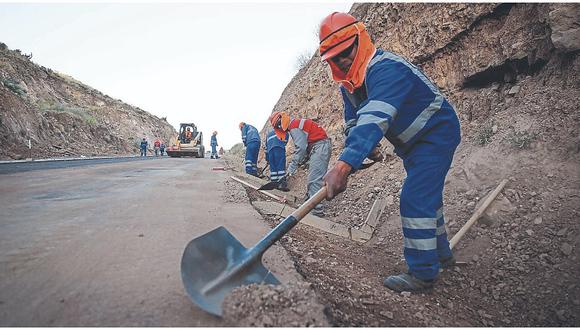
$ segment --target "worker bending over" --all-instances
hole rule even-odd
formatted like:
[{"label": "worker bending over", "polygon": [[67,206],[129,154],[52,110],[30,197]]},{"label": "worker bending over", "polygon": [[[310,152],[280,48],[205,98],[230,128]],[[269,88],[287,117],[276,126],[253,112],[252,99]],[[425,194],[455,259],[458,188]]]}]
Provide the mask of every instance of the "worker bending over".
[{"label": "worker bending over", "polygon": [[[281,139],[286,140],[287,132],[292,137],[295,149],[294,154],[288,169],[288,175],[290,176],[295,174],[299,165],[308,161],[308,168],[307,198],[314,196],[315,193],[322,188],[323,182],[323,178],[327,171],[331,153],[331,143],[324,129],[310,119],[291,118],[284,112],[274,112],[270,118],[270,122],[275,131],[276,135]],[[315,215],[321,217],[325,216],[323,209],[322,204],[318,204],[311,212]]]},{"label": "worker bending over", "polygon": [[274,130],[269,130],[266,140],[265,146],[266,158],[270,167],[270,180],[273,182],[278,182],[277,188],[282,191],[289,191],[286,176],[286,146],[288,139],[288,133],[286,133],[283,140],[276,135]]},{"label": "worker bending over", "polygon": [[241,122],[239,126],[242,136],[242,140],[246,148],[245,161],[245,169],[246,173],[254,176],[258,176],[257,171],[257,161],[261,143],[259,134],[256,128],[251,125]]},{"label": "worker bending over", "polygon": [[454,109],[438,89],[421,70],[396,54],[375,48],[363,23],[348,14],[335,12],[324,19],[320,27],[320,57],[328,63],[334,80],[339,82],[344,104],[344,117],[347,127],[345,144],[336,164],[325,177],[328,201],[346,189],[348,175],[354,170],[358,169],[384,136],[394,145],[396,154],[402,159],[407,175],[401,190],[400,209],[404,238],[404,254],[408,267],[408,273],[390,276],[384,280],[384,285],[395,291],[419,292],[432,289],[440,268],[453,265],[455,261],[451,252],[444,225],[443,194],[445,178],[460,140],[460,125]]}]

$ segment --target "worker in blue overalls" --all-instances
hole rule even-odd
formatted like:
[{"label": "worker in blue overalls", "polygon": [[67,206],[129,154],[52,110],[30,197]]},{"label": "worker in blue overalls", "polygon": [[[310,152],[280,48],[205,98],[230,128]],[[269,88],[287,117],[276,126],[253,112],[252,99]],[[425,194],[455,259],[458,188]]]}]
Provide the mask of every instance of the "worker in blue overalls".
[{"label": "worker in blue overalls", "polygon": [[363,23],[348,14],[335,12],[325,18],[320,27],[320,58],[329,64],[334,80],[341,84],[340,90],[343,97],[346,128],[346,138],[344,148],[335,165],[326,175],[327,196],[329,200],[346,189],[348,175],[359,168],[365,159],[378,157],[377,145],[384,135],[394,146],[396,154],[402,158],[407,175],[401,191],[400,208],[404,239],[404,255],[409,268],[407,273],[389,276],[384,281],[385,286],[395,291],[420,292],[430,290],[436,281],[440,268],[449,267],[455,263],[445,231],[443,211],[443,193],[445,178],[460,140],[460,125],[455,111],[436,86],[415,66],[396,54],[375,48]]},{"label": "worker in blue overalls", "polygon": [[214,131],[211,137],[210,145],[212,150],[210,158],[213,159],[219,159],[219,157],[217,151],[217,145],[218,147],[217,138],[217,131]]},{"label": "worker in blue overalls", "polygon": [[289,191],[286,176],[286,146],[288,139],[288,133],[286,133],[286,137],[284,141],[280,140],[273,129],[271,129],[266,137],[265,150],[265,157],[269,164],[270,168],[270,181],[279,183],[277,188],[282,191]]},{"label": "worker in blue overalls", "polygon": [[242,140],[246,148],[245,161],[245,169],[246,173],[254,176],[258,176],[257,171],[257,163],[258,155],[260,148],[261,142],[259,134],[257,130],[254,126],[241,122],[239,126],[242,136]]}]

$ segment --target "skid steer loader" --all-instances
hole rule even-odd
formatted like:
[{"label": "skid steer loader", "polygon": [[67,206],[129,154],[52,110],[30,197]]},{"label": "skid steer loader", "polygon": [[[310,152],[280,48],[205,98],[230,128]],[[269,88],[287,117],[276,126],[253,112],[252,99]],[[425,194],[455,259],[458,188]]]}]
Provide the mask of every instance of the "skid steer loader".
[{"label": "skid steer loader", "polygon": [[205,149],[203,145],[203,133],[197,131],[197,127],[192,123],[181,123],[178,136],[172,139],[170,147],[166,150],[168,155],[171,157],[189,157],[204,158],[205,153]]}]

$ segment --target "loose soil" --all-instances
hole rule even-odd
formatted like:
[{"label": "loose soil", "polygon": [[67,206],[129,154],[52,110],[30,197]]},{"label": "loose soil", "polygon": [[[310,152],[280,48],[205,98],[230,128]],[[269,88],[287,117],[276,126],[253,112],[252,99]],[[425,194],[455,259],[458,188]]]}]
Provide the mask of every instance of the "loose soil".
[{"label": "loose soil", "polygon": [[226,297],[223,304],[224,318],[230,326],[252,327],[326,327],[330,325],[324,313],[324,306],[319,303],[312,285],[306,282],[293,282],[283,285],[260,285],[254,284],[233,290],[231,294]]}]

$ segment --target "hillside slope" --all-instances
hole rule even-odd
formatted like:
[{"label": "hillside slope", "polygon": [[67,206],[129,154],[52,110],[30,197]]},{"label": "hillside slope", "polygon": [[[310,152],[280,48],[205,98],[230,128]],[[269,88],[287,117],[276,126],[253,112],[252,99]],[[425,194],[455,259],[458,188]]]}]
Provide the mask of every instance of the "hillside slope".
[{"label": "hillside slope", "polygon": [[81,83],[70,77],[33,63],[28,56],[17,50],[9,50],[5,44],[0,43],[0,146],[0,159],[19,159],[29,156],[28,139],[31,140],[33,158],[81,155],[89,156],[104,155],[124,155],[137,153],[137,142],[146,137],[151,145],[156,137],[166,141],[176,134],[174,128],[165,121],[152,115],[141,109],[111,98],[92,88]]},{"label": "hillside slope", "polygon": [[[455,107],[462,125],[462,139],[446,182],[445,205],[448,233],[455,234],[476,209],[479,202],[505,178],[510,182],[491,208],[496,212],[476,227],[459,243],[457,256],[470,264],[445,276],[433,295],[405,297],[393,295],[381,288],[381,277],[405,270],[402,260],[402,237],[398,215],[399,191],[405,176],[402,163],[395,157],[350,177],[348,190],[326,205],[330,220],[357,227],[362,225],[373,202],[380,197],[389,201],[374,238],[366,244],[352,243],[300,229],[291,234],[294,243],[287,245],[304,275],[315,284],[330,306],[331,318],[336,325],[439,326],[496,326],[579,325],[580,301],[579,223],[580,185],[579,87],[580,9],[579,4],[422,4],[418,3],[396,4],[354,4],[350,13],[365,23],[378,46],[401,55],[420,67],[440,88]],[[293,116],[312,118],[326,128],[333,140],[332,167],[344,143],[341,98],[336,84],[331,79],[328,69],[315,54],[286,87],[273,111],[287,111]],[[293,191],[305,192],[305,170],[289,181]],[[387,153],[393,152],[388,142],[383,140]]]}]

